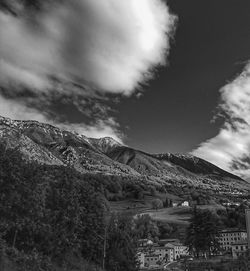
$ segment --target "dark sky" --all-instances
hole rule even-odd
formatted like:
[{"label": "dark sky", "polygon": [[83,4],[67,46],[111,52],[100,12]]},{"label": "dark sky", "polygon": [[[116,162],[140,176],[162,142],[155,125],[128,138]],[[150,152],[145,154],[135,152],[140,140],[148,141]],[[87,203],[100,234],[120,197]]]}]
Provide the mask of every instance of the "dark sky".
[{"label": "dark sky", "polygon": [[179,17],[177,30],[171,48],[168,67],[158,71],[157,77],[146,86],[143,96],[139,99],[133,97],[125,99],[118,105],[118,120],[121,124],[122,129],[127,136],[126,141],[128,145],[154,153],[167,152],[189,152],[200,143],[216,135],[222,122],[210,123],[215,114],[220,96],[219,89],[238,75],[242,70],[250,56],[250,0],[169,0],[168,4],[172,12]]}]

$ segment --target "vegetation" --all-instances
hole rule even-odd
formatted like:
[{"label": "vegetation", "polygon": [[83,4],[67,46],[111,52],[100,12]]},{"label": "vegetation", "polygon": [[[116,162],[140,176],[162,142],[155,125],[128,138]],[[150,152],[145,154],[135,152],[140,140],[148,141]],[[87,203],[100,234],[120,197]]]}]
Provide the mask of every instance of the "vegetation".
[{"label": "vegetation", "polygon": [[196,208],[194,208],[193,213],[189,227],[187,229],[186,240],[186,244],[191,252],[197,257],[201,255],[209,255],[216,253],[219,249],[218,235],[219,229],[218,220],[214,214],[207,210],[203,211]]},{"label": "vegetation", "polygon": [[117,266],[118,270],[134,271],[137,267],[135,259],[135,232],[132,224],[134,219],[128,217],[124,218],[116,216],[111,217],[108,225],[106,221],[107,204],[103,192],[103,186],[94,181],[90,176],[81,175],[71,168],[58,166],[40,166],[36,164],[26,164],[18,154],[5,148],[0,145],[0,195],[0,266],[9,258],[20,271],[35,270],[55,270],[55,265],[70,271],[72,264],[72,258],[84,263],[73,270],[84,270],[87,261],[99,266],[103,266],[104,244],[107,249],[106,258],[108,270],[112,271],[113,266]]},{"label": "vegetation", "polygon": [[138,237],[137,233],[134,229],[134,221],[132,217],[128,217],[123,215],[113,215],[110,220],[108,230],[108,239],[107,254],[107,258],[105,266],[106,266],[107,270],[112,271],[134,271],[138,270],[138,263],[136,258],[137,248],[137,241]]},{"label": "vegetation", "polygon": [[158,199],[156,199],[152,201],[152,208],[157,210],[163,208],[163,204],[162,200]]},{"label": "vegetation", "polygon": [[217,213],[218,218],[222,227],[231,228],[239,228],[243,229],[246,227],[245,214],[245,209],[249,208],[250,206],[250,204],[245,202],[241,202],[243,203],[233,208],[232,207],[228,208],[226,208],[223,210],[218,210]]},{"label": "vegetation", "polygon": [[156,222],[152,220],[150,216],[146,214],[145,215],[141,215],[136,218],[135,221],[135,231],[140,239],[150,239],[154,240],[154,239],[159,237],[159,229]]}]

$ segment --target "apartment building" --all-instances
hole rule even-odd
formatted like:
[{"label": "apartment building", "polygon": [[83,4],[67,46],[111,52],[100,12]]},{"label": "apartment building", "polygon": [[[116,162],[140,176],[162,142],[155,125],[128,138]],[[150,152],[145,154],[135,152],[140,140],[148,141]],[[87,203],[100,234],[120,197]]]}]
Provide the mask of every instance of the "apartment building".
[{"label": "apartment building", "polygon": [[242,240],[248,239],[247,238],[247,233],[245,230],[233,229],[224,229],[226,230],[222,230],[219,234],[219,241],[220,245],[223,250],[230,250],[231,252],[232,247],[231,245]]},{"label": "apartment building", "polygon": [[243,240],[242,240],[232,244],[231,246],[232,248],[232,254],[233,258],[237,258],[242,255],[245,254],[248,248],[248,243],[247,239]]}]

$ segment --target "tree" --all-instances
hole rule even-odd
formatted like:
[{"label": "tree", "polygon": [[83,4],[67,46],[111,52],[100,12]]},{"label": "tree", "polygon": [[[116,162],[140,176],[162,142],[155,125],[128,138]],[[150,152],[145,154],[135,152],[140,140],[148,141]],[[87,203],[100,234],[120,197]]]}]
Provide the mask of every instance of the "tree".
[{"label": "tree", "polygon": [[159,236],[159,229],[156,222],[151,219],[150,215],[146,214],[142,215],[138,215],[134,221],[134,228],[135,232],[138,237],[138,238],[143,239],[150,238],[154,238]]},{"label": "tree", "polygon": [[166,198],[166,199],[163,205],[164,205],[165,208],[168,208],[170,203],[168,198]]},{"label": "tree", "polygon": [[107,251],[106,262],[105,266],[107,270],[112,271],[135,271],[139,270],[138,265],[136,254],[137,254],[137,235],[134,229],[134,222],[132,216],[118,215],[112,215],[109,224],[107,236]]},{"label": "tree", "polygon": [[189,248],[189,251],[193,253],[197,257],[199,257],[200,253],[205,254],[210,256],[212,252],[215,253],[219,250],[218,231],[219,231],[218,224],[215,216],[208,210],[204,211],[198,210],[195,207],[192,216],[190,225],[187,230],[186,235],[186,244]]},{"label": "tree", "polygon": [[6,150],[6,148],[0,145],[0,154],[5,154],[0,156],[0,235],[8,247],[13,247],[17,250],[30,255],[35,251],[42,256],[47,256],[55,260],[59,259],[64,260],[67,253],[74,253],[81,254],[86,259],[100,264],[102,253],[102,241],[98,236],[104,236],[104,214],[105,204],[103,196],[98,192],[101,188],[93,187],[92,183],[87,177],[76,172],[73,168],[57,166],[40,165],[33,163],[27,164],[19,153],[12,150]]},{"label": "tree", "polygon": [[158,199],[154,199],[152,202],[152,208],[157,210],[161,208],[163,208],[163,204],[162,200]]}]

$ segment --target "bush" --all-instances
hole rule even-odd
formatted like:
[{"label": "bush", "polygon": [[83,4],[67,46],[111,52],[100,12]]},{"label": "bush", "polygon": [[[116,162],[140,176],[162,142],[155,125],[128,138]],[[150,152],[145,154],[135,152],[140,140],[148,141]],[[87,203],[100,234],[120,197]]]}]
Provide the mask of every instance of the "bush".
[{"label": "bush", "polygon": [[157,210],[163,208],[163,204],[162,200],[158,199],[156,199],[152,201],[152,208]]}]

